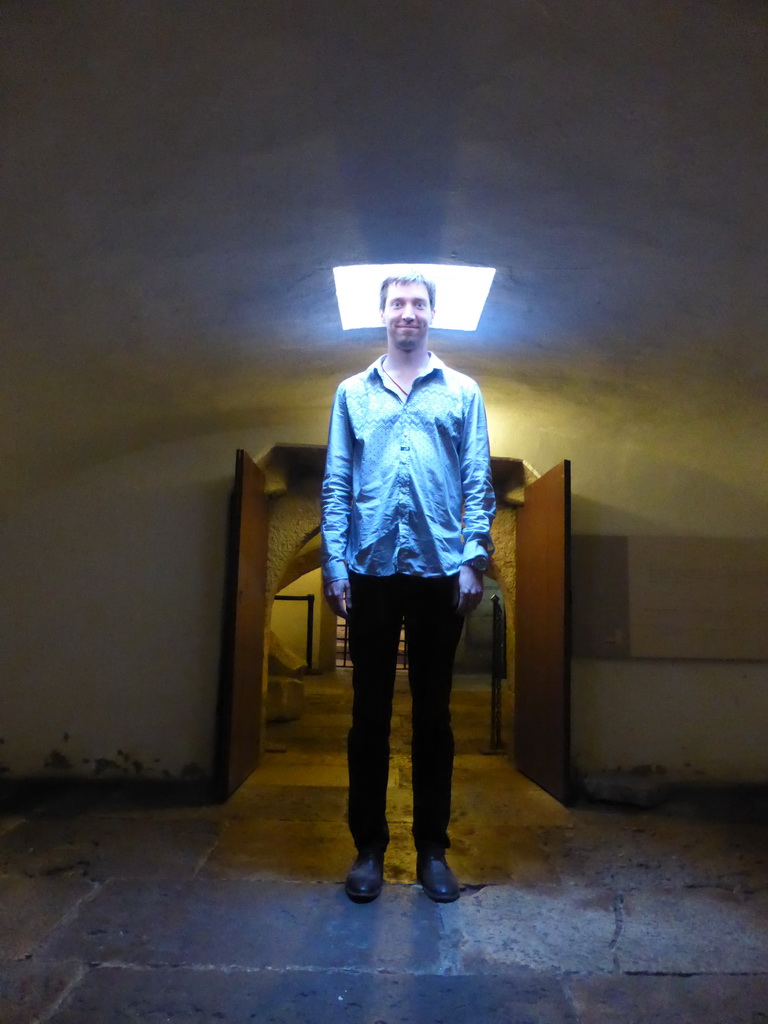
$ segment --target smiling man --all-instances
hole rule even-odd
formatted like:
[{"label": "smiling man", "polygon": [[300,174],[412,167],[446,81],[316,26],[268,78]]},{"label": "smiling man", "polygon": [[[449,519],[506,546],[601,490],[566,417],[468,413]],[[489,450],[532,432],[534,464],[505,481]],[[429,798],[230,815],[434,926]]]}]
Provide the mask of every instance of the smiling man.
[{"label": "smiling man", "polygon": [[355,902],[367,902],[379,896],[383,882],[384,854],[389,841],[386,807],[391,713],[401,626],[405,624],[412,705],[413,834],[417,855],[417,876],[430,899],[448,903],[459,897],[459,885],[446,860],[454,748],[450,711],[453,662],[465,615],[476,607],[483,594],[483,573],[493,549],[489,531],[495,513],[485,412],[479,388],[471,378],[450,369],[428,349],[429,330],[435,311],[435,286],[419,273],[387,278],[382,284],[380,305],[388,350],[366,370],[339,385],[332,409],[323,493],[322,527],[324,594],[335,614],[349,619],[349,647],[353,665],[353,723],[348,737],[349,825],[358,854],[346,878],[346,893]]}]

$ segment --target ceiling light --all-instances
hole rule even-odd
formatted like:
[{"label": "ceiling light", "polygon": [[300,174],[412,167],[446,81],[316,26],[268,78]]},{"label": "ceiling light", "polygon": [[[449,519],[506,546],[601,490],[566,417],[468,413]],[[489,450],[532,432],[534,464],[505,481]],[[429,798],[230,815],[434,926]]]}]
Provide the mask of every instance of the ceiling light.
[{"label": "ceiling light", "polygon": [[379,306],[381,282],[387,277],[417,271],[436,283],[436,312],[432,327],[437,329],[469,331],[476,330],[496,269],[485,267],[421,264],[365,264],[337,267],[333,270],[342,328],[346,330],[381,326],[381,315]]}]

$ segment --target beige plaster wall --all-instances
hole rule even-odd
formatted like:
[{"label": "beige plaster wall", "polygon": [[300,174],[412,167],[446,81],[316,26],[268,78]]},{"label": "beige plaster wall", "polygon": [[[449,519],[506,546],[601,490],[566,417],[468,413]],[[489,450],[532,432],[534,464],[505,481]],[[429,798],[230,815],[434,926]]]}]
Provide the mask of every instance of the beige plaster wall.
[{"label": "beige plaster wall", "polygon": [[212,760],[228,500],[236,447],[230,437],[218,441],[169,446],[102,464],[25,499],[0,527],[0,674],[3,692],[0,716],[0,765],[18,775],[73,773],[88,775],[127,775],[153,778],[209,775]]},{"label": "beige plaster wall", "polygon": [[[535,402],[523,393],[488,403],[492,445],[497,454],[520,454],[542,473],[565,457],[572,459],[573,531],[582,534],[719,537],[768,537],[768,476],[763,469],[767,437],[765,426],[737,434],[723,430],[716,415],[704,422],[677,415],[666,430],[643,431],[643,424],[617,424],[599,407],[587,411],[570,404],[566,396],[537,396]],[[768,779],[768,665],[762,662],[575,659],[572,667],[573,759],[578,771],[591,772],[651,764],[663,767],[671,778],[710,781],[752,781]]]},{"label": "beige plaster wall", "polygon": [[768,775],[766,760],[766,723],[768,719],[768,674],[764,663],[605,661],[576,661],[573,670],[574,708],[573,725],[575,762],[586,773],[607,768],[630,769],[642,766],[661,767],[673,780],[765,782]]}]

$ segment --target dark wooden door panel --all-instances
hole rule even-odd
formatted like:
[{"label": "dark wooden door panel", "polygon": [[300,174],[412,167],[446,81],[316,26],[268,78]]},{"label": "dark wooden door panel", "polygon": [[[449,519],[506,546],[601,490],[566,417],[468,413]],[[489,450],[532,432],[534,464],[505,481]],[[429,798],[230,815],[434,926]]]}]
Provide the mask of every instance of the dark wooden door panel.
[{"label": "dark wooden door panel", "polygon": [[266,566],[268,542],[268,513],[263,474],[246,452],[238,449],[230,513],[224,621],[222,647],[215,782],[218,798],[224,800],[236,790],[258,765],[262,749],[262,688],[266,603]]},{"label": "dark wooden door panel", "polygon": [[518,511],[516,551],[515,706],[515,758],[518,769],[560,801],[567,802],[571,794],[570,738],[570,463],[567,459],[526,488],[524,504]]}]

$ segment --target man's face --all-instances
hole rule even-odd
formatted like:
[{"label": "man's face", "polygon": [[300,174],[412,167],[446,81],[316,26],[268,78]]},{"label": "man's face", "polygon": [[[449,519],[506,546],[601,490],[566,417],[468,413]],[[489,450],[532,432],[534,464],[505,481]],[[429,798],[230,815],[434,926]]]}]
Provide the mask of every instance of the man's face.
[{"label": "man's face", "polygon": [[425,345],[434,312],[430,307],[428,292],[426,286],[420,283],[394,283],[389,286],[385,307],[382,311],[382,321],[386,328],[388,343],[403,352],[409,352]]}]

